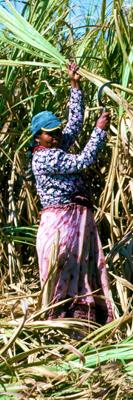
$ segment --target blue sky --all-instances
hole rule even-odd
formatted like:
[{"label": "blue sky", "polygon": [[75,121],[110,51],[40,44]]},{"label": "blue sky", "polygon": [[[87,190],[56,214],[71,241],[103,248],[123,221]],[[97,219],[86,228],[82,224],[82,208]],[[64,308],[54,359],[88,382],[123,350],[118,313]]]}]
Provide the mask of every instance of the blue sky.
[{"label": "blue sky", "polygon": [[[89,22],[90,24],[94,24],[96,20],[99,15],[101,7],[102,0],[70,0],[71,12],[69,17],[71,18],[71,23],[74,27],[78,26],[77,27],[82,25],[86,23],[86,16],[89,9],[89,13],[91,16]],[[21,12],[23,8],[24,4],[27,0],[10,0],[10,1],[16,8],[19,12]],[[0,0],[0,4],[3,5],[7,4],[6,3],[4,0]],[[111,0],[107,0],[107,3],[112,3],[112,1]]]},{"label": "blue sky", "polygon": [[[15,6],[18,11],[21,12],[23,8],[23,6],[26,1],[27,0],[10,0],[10,1],[13,5],[14,6]],[[4,0],[0,0],[0,5],[4,5],[5,3],[5,1]]]},{"label": "blue sky", "polygon": [[[82,15],[84,15],[85,16],[87,11],[89,10],[91,15],[95,14],[96,18],[99,14],[99,13],[101,6],[102,0],[90,0],[92,1],[84,0],[71,0],[70,3],[73,10],[73,14],[74,14],[80,17]],[[113,2],[109,0],[108,0],[107,1],[107,3]]]},{"label": "blue sky", "polygon": [[[100,14],[102,0],[70,0],[71,10],[72,8],[71,17],[71,21],[74,26],[84,24],[88,9],[91,17],[89,22],[93,24],[97,18]],[[16,8],[19,12],[21,12],[24,4],[27,0],[10,0],[10,1]],[[107,12],[108,14],[110,10],[113,3],[113,0],[107,0],[107,9],[106,7]],[[129,5],[133,5],[133,0],[125,0],[124,4]],[[5,0],[0,0],[0,4],[3,5],[5,4]]]},{"label": "blue sky", "polygon": [[[70,17],[70,21],[74,28],[84,25],[88,24],[91,25],[95,25],[99,16],[100,17],[102,0],[72,0],[70,1],[72,12],[71,10]],[[109,15],[112,7],[112,5],[113,1],[111,0],[107,0],[107,6],[106,10]],[[85,30],[80,28],[78,32],[78,30],[74,31],[79,34],[83,34]]]},{"label": "blue sky", "polygon": [[[101,7],[102,3],[102,0],[70,0],[70,3],[73,10],[72,12],[73,20],[75,14],[75,21],[77,17],[77,22],[79,22],[82,15],[86,16],[88,9],[90,12],[91,17],[92,15],[92,23],[100,14]],[[107,14],[109,14],[113,4],[113,0],[106,0],[106,10]],[[125,0],[123,4],[124,4],[127,6],[131,7],[131,4],[133,7],[133,0]]]},{"label": "blue sky", "polygon": [[[91,1],[85,0],[70,0],[71,7],[75,9],[74,12],[76,12],[78,14],[82,11],[83,14],[91,5],[96,5],[94,6],[98,9],[100,7],[102,0],[95,0]],[[25,0],[10,0],[10,2],[20,11],[23,6],[23,4],[27,1]],[[0,0],[0,5],[5,4],[5,0]],[[109,1],[111,0],[107,0]]]}]

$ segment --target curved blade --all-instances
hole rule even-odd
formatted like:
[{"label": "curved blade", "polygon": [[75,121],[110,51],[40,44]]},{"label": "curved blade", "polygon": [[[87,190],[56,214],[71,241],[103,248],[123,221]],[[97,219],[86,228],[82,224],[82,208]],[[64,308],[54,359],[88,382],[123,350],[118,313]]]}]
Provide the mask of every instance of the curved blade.
[{"label": "curved blade", "polygon": [[108,87],[114,82],[108,81],[106,82],[99,88],[98,93],[98,100],[99,106],[103,107],[104,108],[105,108],[105,104],[103,103],[101,99],[102,95],[102,93],[105,87],[108,86]]}]

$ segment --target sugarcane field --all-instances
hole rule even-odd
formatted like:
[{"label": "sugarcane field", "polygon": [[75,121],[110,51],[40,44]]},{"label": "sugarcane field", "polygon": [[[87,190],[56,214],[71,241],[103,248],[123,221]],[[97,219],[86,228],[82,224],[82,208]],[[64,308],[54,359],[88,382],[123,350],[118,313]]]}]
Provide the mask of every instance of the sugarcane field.
[{"label": "sugarcane field", "polygon": [[133,4],[132,0],[59,0],[0,0],[0,41],[1,45],[0,72],[0,219],[0,400],[83,400],[133,400],[133,394]]}]

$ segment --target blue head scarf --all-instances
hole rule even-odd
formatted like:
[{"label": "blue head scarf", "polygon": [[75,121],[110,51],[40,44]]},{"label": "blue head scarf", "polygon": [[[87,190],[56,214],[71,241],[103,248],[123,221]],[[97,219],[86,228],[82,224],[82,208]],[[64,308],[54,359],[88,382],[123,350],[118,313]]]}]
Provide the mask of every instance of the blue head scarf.
[{"label": "blue head scarf", "polygon": [[49,132],[53,131],[59,128],[61,128],[61,122],[52,112],[48,111],[44,111],[37,114],[32,118],[31,125],[31,129],[33,136],[41,129],[46,131]]}]

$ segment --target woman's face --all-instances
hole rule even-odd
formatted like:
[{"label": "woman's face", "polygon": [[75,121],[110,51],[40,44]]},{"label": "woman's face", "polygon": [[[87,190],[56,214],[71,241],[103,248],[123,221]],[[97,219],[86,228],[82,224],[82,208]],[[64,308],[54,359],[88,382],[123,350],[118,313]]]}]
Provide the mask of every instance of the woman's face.
[{"label": "woman's face", "polygon": [[38,144],[47,148],[59,148],[61,143],[62,135],[62,134],[61,130],[57,129],[59,130],[55,130],[55,132],[51,132],[51,135],[50,132],[43,131],[36,139],[36,141]]}]

